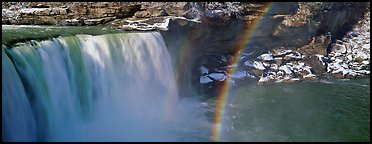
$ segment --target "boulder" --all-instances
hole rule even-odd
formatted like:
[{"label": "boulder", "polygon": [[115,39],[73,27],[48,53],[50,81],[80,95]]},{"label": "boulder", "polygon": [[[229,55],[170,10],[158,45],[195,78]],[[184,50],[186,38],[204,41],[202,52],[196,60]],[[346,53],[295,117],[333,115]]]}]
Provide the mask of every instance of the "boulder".
[{"label": "boulder", "polygon": [[261,62],[257,61],[253,61],[253,67],[259,70],[265,70],[266,68],[265,67]]},{"label": "boulder", "polygon": [[208,68],[207,68],[203,66],[202,65],[199,69],[201,74],[208,74],[209,72]]},{"label": "boulder", "polygon": [[367,59],[368,59],[368,54],[364,53],[366,52],[361,51],[357,51],[354,56],[354,61],[358,62],[362,62]]},{"label": "boulder", "polygon": [[198,81],[202,84],[204,84],[209,83],[214,81],[207,76],[200,76],[200,80]]},{"label": "boulder", "polygon": [[301,60],[303,59],[303,57],[299,52],[293,51],[295,52],[292,52],[288,54],[287,53],[284,57],[284,60],[291,61],[293,61],[296,60],[294,61]]},{"label": "boulder", "polygon": [[364,49],[368,49],[369,51],[370,47],[370,44],[368,43],[369,44],[365,44],[361,47]]},{"label": "boulder", "polygon": [[292,52],[292,50],[290,50],[286,49],[282,47],[280,48],[276,48],[272,50],[272,55],[275,57],[281,57]]},{"label": "boulder", "polygon": [[259,85],[261,83],[266,83],[270,81],[270,78],[269,77],[265,77],[261,76],[258,81]]},{"label": "boulder", "polygon": [[139,11],[135,13],[134,16],[138,18],[146,18],[150,17],[150,15],[148,11]]},{"label": "boulder", "polygon": [[264,61],[273,61],[274,59],[272,54],[263,54],[257,57],[257,58]]},{"label": "boulder", "polygon": [[305,57],[303,61],[305,64],[306,65],[310,66],[313,69],[315,73],[315,75],[323,75],[326,70],[326,68],[324,64],[323,66],[323,62],[319,61],[318,57],[315,55],[310,55],[312,56]]},{"label": "boulder", "polygon": [[304,71],[308,73],[305,75],[301,75],[303,80],[317,80],[318,79],[316,75],[311,73],[312,72],[306,71]]},{"label": "boulder", "polygon": [[336,45],[332,48],[332,52],[345,54],[347,51],[346,47],[344,46],[346,45],[338,44],[334,44]]},{"label": "boulder", "polygon": [[208,75],[208,77],[214,80],[220,81],[224,81],[227,77],[225,74],[221,73],[212,73]]},{"label": "boulder", "polygon": [[252,72],[254,75],[259,76],[263,74],[263,71],[262,70],[254,69],[253,68]]},{"label": "boulder", "polygon": [[290,66],[286,65],[283,65],[279,67],[279,70],[283,70],[286,74],[291,75],[293,74],[292,68]]},{"label": "boulder", "polygon": [[229,76],[232,78],[239,79],[246,77],[247,75],[246,71],[239,70]]}]

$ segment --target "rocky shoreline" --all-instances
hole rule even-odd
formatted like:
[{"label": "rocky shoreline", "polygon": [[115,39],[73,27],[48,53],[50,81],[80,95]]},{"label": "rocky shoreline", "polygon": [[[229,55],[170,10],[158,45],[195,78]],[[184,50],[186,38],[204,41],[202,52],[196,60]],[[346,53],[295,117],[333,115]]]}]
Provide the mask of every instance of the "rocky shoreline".
[{"label": "rocky shoreline", "polygon": [[[220,63],[226,63],[219,66],[207,65],[202,64],[199,68],[200,72],[199,84],[203,87],[207,87],[217,82],[228,80],[234,83],[237,81],[247,79],[251,79],[259,84],[265,84],[285,82],[288,83],[311,80],[318,80],[320,76],[331,75],[336,78],[346,78],[351,79],[361,77],[369,77],[370,73],[370,12],[365,14],[365,19],[359,22],[357,26],[345,36],[342,40],[338,40],[334,43],[331,42],[331,35],[320,36],[313,39],[313,40],[310,44],[297,49],[299,51],[282,48],[275,48],[259,56],[252,60],[245,60],[246,53],[241,54],[239,66],[235,73],[229,74],[227,71],[238,65],[228,65],[228,56],[219,56],[213,57]],[[321,39],[323,44],[324,44],[322,49],[317,50],[310,46]],[[329,43],[330,47],[327,46]],[[329,49],[327,53],[327,48]]]}]

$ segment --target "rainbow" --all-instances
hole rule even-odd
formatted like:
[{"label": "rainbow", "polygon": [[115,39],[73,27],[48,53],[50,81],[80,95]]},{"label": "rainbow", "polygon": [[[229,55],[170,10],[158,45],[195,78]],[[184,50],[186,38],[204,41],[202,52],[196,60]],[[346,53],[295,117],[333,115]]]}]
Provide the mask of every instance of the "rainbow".
[{"label": "rainbow", "polygon": [[[223,122],[223,118],[225,111],[225,107],[230,87],[230,83],[227,79],[226,81],[224,81],[223,85],[217,97],[215,113],[214,118],[214,122],[212,126],[212,129],[211,134],[212,132],[211,140],[214,141],[221,141],[222,130],[221,132],[221,130]],[[240,51],[244,49],[247,44],[248,44],[251,37],[257,27],[265,14],[267,13],[272,5],[272,2],[267,2],[266,4],[265,2],[262,11],[259,15],[259,18],[258,18],[251,23],[246,25],[246,27],[242,33],[235,46],[234,47],[235,52],[234,52],[233,56],[233,60],[228,64],[230,65],[237,64],[240,56]],[[237,68],[238,67],[232,67],[234,68],[228,70],[227,72],[229,75],[235,73]]]}]

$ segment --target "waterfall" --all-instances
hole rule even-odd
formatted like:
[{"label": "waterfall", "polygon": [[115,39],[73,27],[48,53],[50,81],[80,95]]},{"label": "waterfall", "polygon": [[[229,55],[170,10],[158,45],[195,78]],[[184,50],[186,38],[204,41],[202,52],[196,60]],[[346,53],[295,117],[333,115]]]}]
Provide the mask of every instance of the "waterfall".
[{"label": "waterfall", "polygon": [[17,45],[11,48],[3,48],[2,53],[2,121],[3,141],[172,141],[172,133],[169,128],[177,114],[174,110],[178,101],[178,94],[170,56],[160,33],[156,32],[132,33],[109,34],[96,36],[86,35],[79,35],[67,37],[61,37],[39,42],[33,41]]}]

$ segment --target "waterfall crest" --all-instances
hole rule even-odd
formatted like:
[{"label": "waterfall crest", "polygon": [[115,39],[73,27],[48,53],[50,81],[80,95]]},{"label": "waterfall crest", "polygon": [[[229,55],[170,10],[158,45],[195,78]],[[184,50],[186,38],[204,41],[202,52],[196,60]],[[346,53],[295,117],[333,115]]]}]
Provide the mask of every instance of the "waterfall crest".
[{"label": "waterfall crest", "polygon": [[168,141],[171,134],[166,130],[168,125],[172,122],[173,109],[178,99],[178,94],[170,57],[162,37],[158,32],[145,33],[132,33],[110,34],[96,36],[82,35],[55,38],[51,40],[37,42],[33,41],[2,50],[2,72],[3,78],[2,83],[3,141],[134,141],[138,140],[145,141]]}]

